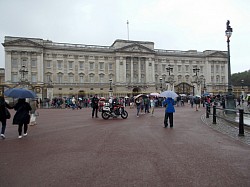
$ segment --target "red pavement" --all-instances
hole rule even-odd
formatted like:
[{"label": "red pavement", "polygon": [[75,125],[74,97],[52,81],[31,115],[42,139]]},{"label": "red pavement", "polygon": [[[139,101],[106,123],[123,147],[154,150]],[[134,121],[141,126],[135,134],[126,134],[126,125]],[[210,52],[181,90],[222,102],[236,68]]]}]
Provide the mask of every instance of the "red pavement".
[{"label": "red pavement", "polygon": [[141,114],[139,118],[136,117],[136,109],[127,109],[129,113],[128,119],[116,119],[104,120],[100,117],[91,119],[91,109],[74,110],[66,109],[39,109],[38,125],[29,127],[28,137],[17,139],[17,126],[12,126],[10,119],[6,131],[6,140],[0,140],[0,187],[31,186],[72,186],[95,187],[146,186],[150,187],[163,186],[250,186],[250,146],[233,139],[210,128],[201,121],[201,117],[205,112],[203,107],[197,112],[189,106],[177,107],[174,116],[174,129],[163,128],[164,108],[157,108],[153,117],[148,114]]}]

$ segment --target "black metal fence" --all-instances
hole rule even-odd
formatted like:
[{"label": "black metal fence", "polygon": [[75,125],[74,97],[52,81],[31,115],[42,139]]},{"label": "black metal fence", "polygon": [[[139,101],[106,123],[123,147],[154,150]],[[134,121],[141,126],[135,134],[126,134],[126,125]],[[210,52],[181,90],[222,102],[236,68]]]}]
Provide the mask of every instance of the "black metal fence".
[{"label": "black metal fence", "polygon": [[[226,109],[220,108],[216,106],[210,107],[212,106],[207,105],[206,108],[206,118],[209,118],[210,114],[211,116],[212,114],[213,124],[217,124],[217,117],[219,117],[227,121],[232,123],[236,123],[236,121],[234,120],[230,120],[230,117],[228,116],[233,115],[235,117],[238,112],[239,116],[239,123],[238,121],[239,129],[239,136],[244,136],[244,126],[247,124],[244,124],[244,116],[246,117],[247,115],[250,116],[250,114],[249,112],[245,112],[243,108],[232,110],[234,109]],[[223,114],[224,115],[218,115],[218,110]],[[212,113],[211,111],[212,108]]]}]

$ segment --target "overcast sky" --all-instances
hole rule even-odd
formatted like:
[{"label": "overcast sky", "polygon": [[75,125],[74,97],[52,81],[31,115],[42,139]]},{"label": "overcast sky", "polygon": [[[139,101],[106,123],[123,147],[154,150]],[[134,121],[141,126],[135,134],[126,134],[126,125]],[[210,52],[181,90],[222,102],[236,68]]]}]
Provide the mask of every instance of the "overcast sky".
[{"label": "overcast sky", "polygon": [[[200,51],[209,50],[218,50],[227,51],[227,46],[225,34],[226,26],[226,21],[230,20],[230,24],[233,29],[233,33],[230,44],[231,60],[231,73],[243,72],[250,69],[249,57],[250,55],[250,37],[246,34],[250,34],[250,0],[0,0],[0,37],[2,44],[5,36],[12,36],[48,39],[54,42],[109,46],[117,39],[128,39],[128,30],[130,40],[154,42],[156,49],[177,50],[196,50]],[[0,53],[0,67],[5,67],[4,48],[1,44]],[[127,19],[129,22],[129,30],[127,27]]]}]

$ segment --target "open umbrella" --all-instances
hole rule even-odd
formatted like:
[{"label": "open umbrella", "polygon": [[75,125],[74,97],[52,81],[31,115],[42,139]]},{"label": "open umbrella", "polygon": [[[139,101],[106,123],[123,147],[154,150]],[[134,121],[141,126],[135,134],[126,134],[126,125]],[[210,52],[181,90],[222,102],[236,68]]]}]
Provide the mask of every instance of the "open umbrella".
[{"label": "open umbrella", "polygon": [[173,91],[165,91],[161,93],[160,96],[160,97],[164,97],[168,98],[169,97],[174,99],[175,98],[179,96]]},{"label": "open umbrella", "polygon": [[19,98],[35,98],[37,97],[35,93],[33,91],[23,88],[11,88],[7,90],[4,93],[4,95],[8,97]]},{"label": "open umbrella", "polygon": [[159,97],[160,94],[156,92],[157,93],[150,93],[150,97],[151,96]]},{"label": "open umbrella", "polygon": [[140,97],[144,98],[148,96],[144,94],[139,94],[135,96],[134,95],[134,99],[136,99]]}]

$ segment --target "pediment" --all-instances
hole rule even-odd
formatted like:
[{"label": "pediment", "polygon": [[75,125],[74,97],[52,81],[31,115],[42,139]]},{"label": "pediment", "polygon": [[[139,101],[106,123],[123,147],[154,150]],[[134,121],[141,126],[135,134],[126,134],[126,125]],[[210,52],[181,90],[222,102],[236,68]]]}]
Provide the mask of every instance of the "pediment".
[{"label": "pediment", "polygon": [[223,57],[223,58],[227,57],[227,54],[223,52],[219,51],[216,51],[216,52],[209,54],[208,57]]},{"label": "pediment", "polygon": [[25,38],[18,38],[20,39],[9,41],[4,43],[3,46],[15,46],[30,47],[44,47],[40,44]]},{"label": "pediment", "polygon": [[130,52],[145,53],[155,53],[155,51],[144,46],[136,43],[137,44],[132,44],[127,46],[116,49],[116,51],[123,52]]}]

